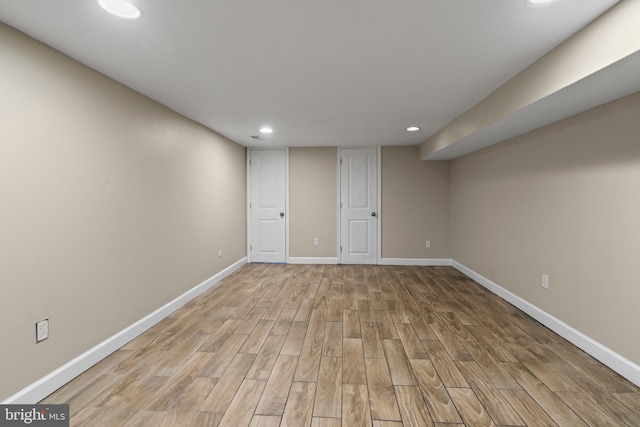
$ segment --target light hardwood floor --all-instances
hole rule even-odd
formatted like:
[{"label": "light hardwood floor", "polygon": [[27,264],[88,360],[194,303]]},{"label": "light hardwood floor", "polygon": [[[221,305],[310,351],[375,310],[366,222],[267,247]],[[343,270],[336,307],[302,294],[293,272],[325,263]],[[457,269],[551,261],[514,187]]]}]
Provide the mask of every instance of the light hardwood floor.
[{"label": "light hardwood floor", "polygon": [[43,403],[70,403],[72,426],[168,426],[271,427],[309,426],[313,427],[490,426],[640,426],[640,390],[563,339],[450,267],[314,266],[249,264],[45,399]]}]

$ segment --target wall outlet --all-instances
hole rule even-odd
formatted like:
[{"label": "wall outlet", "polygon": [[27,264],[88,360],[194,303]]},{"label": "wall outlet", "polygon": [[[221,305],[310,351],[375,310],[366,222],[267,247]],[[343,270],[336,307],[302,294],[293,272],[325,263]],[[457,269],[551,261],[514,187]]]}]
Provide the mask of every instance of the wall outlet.
[{"label": "wall outlet", "polygon": [[425,244],[425,246],[428,250],[429,249],[431,248],[431,244],[430,240],[427,240]]},{"label": "wall outlet", "polygon": [[49,324],[48,319],[45,319],[38,322],[36,322],[36,342],[40,342],[48,338],[49,332]]},{"label": "wall outlet", "polygon": [[549,279],[548,275],[544,274],[542,274],[542,287],[546,289],[550,288],[549,287]]},{"label": "wall outlet", "polygon": [[313,242],[314,246],[318,246],[319,244],[319,237],[318,239],[317,237],[313,239]]},{"label": "wall outlet", "polygon": [[222,250],[220,247],[218,250],[218,257],[222,257]]}]

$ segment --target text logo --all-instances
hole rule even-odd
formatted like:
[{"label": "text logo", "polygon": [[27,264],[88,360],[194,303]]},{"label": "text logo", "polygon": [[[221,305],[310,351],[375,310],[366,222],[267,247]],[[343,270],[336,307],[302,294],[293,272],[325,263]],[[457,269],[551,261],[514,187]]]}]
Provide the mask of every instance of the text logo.
[{"label": "text logo", "polygon": [[69,405],[0,405],[0,427],[30,426],[47,427],[69,427]]}]

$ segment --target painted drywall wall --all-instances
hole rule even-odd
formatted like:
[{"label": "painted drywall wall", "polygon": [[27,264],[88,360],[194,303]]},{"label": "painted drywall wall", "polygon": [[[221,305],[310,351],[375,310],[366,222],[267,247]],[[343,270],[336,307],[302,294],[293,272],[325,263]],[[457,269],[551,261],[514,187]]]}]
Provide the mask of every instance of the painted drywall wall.
[{"label": "painted drywall wall", "polygon": [[[0,402],[230,265],[246,256],[246,173],[244,148],[8,27],[0,23],[0,148],[0,389]],[[50,338],[36,345],[34,323],[45,317],[50,320]]]},{"label": "painted drywall wall", "polygon": [[[289,152],[290,188],[290,248],[289,253],[291,257],[337,257],[337,147],[320,147],[318,148],[290,148]],[[314,246],[314,238],[318,238],[319,244]]]},{"label": "painted drywall wall", "polygon": [[[423,162],[418,160],[418,146],[390,146],[381,148],[381,206],[382,258],[408,258],[415,259],[450,258],[449,240],[450,204],[450,161]],[[316,148],[290,148],[289,154],[290,170],[290,257],[337,257],[337,177],[337,147]],[[319,237],[319,246],[313,246],[314,237]],[[431,240],[431,250],[425,247],[426,240]]]},{"label": "painted drywall wall", "polygon": [[[451,257],[449,245],[450,239],[450,161],[436,161],[426,162],[418,160],[418,146],[382,146],[381,179],[382,210],[381,214],[382,244],[382,258],[415,258],[430,259]],[[426,248],[426,240],[431,241],[431,249]]]},{"label": "painted drywall wall", "polygon": [[[452,161],[452,255],[455,260],[545,311],[635,363],[640,364],[640,342],[635,339],[640,318],[637,307],[640,296],[640,284],[636,269],[640,236],[640,148],[638,140],[640,133],[640,92],[456,160]],[[549,290],[541,287],[542,274],[549,274]]]}]

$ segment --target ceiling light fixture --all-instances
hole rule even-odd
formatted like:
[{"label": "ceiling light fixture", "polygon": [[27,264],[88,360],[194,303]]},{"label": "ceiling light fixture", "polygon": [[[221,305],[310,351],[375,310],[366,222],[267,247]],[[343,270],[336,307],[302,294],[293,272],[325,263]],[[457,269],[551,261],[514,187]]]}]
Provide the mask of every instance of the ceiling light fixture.
[{"label": "ceiling light fixture", "polygon": [[273,133],[273,129],[265,126],[260,129],[260,132],[265,134],[269,134]]},{"label": "ceiling light fixture", "polygon": [[141,15],[141,11],[134,5],[128,1],[124,0],[99,0],[98,2],[101,7],[108,12],[118,17],[126,19],[138,19]]},{"label": "ceiling light fixture", "polygon": [[546,6],[556,1],[557,0],[525,0],[527,4],[531,6],[536,7]]},{"label": "ceiling light fixture", "polygon": [[416,126],[411,126],[405,129],[410,132],[415,132],[419,130],[420,130],[420,128]]}]

